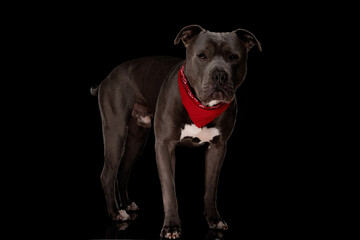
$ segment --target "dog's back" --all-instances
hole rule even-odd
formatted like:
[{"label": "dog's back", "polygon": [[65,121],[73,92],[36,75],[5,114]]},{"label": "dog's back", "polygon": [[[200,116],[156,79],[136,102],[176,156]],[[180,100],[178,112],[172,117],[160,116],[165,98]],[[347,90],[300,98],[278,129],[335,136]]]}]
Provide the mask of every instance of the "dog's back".
[{"label": "dog's back", "polygon": [[110,104],[117,107],[125,107],[112,102],[121,99],[124,104],[133,106],[135,102],[147,106],[153,114],[154,113],[157,99],[162,83],[169,73],[173,66],[182,61],[182,59],[173,57],[163,56],[156,56],[152,57],[147,57],[139,58],[125,62],[119,65],[96,87],[92,87],[90,91],[93,96],[99,95],[99,105]]}]

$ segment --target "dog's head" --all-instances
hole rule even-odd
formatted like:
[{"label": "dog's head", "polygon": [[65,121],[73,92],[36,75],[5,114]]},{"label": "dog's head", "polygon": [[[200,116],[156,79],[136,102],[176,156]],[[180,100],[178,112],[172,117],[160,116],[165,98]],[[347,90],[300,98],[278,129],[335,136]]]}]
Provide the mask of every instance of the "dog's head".
[{"label": "dog's head", "polygon": [[231,32],[210,32],[197,25],[190,25],[183,28],[178,34],[174,42],[176,44],[182,41],[186,48],[186,55],[185,74],[196,96],[204,106],[213,106],[222,102],[229,103],[235,98],[235,92],[244,80],[246,73],[247,54],[253,46],[257,46],[260,51],[262,51],[260,43],[252,33],[244,29],[238,29]]}]

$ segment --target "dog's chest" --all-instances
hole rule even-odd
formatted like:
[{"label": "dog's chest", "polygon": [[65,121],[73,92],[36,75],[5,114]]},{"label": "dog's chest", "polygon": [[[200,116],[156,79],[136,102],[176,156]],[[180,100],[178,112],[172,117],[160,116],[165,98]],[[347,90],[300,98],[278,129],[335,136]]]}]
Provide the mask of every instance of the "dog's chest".
[{"label": "dog's chest", "polygon": [[180,141],[187,137],[196,138],[197,138],[201,141],[199,143],[209,142],[214,139],[214,137],[221,135],[219,129],[214,127],[210,128],[206,127],[199,128],[194,124],[186,124],[183,129],[181,129]]}]

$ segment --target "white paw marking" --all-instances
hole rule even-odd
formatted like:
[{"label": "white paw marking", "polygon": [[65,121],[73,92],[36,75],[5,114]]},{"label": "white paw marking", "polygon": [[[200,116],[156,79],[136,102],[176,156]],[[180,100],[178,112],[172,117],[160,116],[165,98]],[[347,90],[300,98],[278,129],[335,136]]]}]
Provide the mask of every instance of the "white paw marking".
[{"label": "white paw marking", "polygon": [[185,128],[181,130],[181,134],[180,139],[181,140],[186,137],[191,137],[195,138],[195,137],[200,139],[200,143],[206,142],[210,142],[214,137],[220,135],[220,133],[219,129],[215,128],[211,128],[205,127],[199,128],[194,124],[188,125],[190,124],[187,124],[183,127]]},{"label": "white paw marking", "polygon": [[119,220],[125,221],[130,219],[130,217],[125,210],[119,210],[119,216],[117,216],[121,219]]},{"label": "white paw marking", "polygon": [[133,202],[127,206],[126,210],[129,211],[138,211],[139,209],[139,207],[134,203],[136,202]]},{"label": "white paw marking", "polygon": [[216,229],[222,229],[227,228],[227,226],[224,222],[220,221],[218,222],[216,227],[218,228]]}]

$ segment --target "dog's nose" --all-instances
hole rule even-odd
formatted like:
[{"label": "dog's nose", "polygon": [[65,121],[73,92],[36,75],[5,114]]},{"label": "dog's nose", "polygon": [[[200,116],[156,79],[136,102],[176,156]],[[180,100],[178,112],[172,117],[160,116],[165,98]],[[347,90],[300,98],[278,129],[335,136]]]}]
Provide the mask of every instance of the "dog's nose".
[{"label": "dog's nose", "polygon": [[217,83],[223,84],[227,81],[228,77],[228,75],[226,71],[222,70],[217,70],[217,69],[212,72],[212,79]]}]

